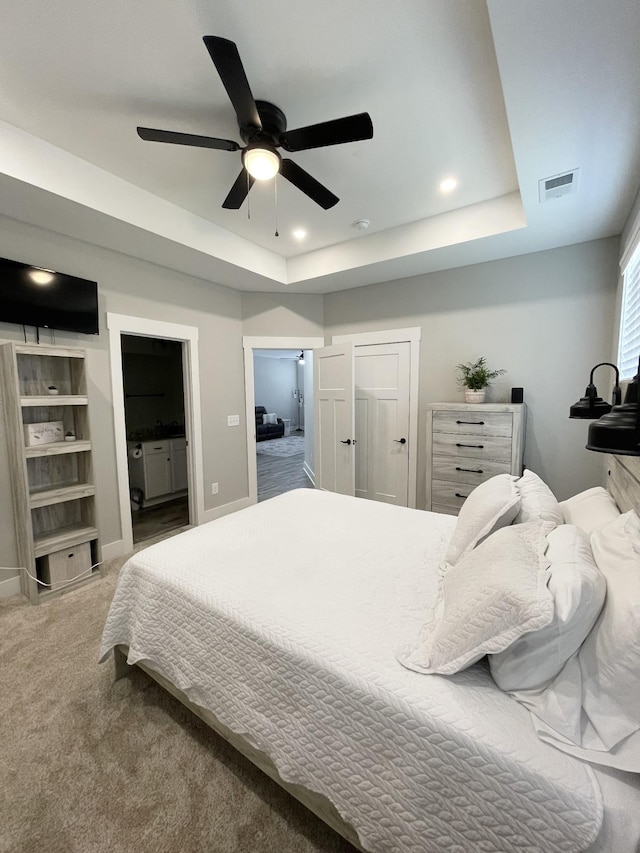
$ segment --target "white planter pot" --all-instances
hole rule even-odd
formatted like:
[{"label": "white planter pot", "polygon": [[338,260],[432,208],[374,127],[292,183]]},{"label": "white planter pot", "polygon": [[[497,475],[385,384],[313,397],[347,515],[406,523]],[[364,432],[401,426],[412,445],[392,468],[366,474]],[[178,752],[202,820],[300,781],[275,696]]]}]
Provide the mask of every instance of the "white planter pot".
[{"label": "white planter pot", "polygon": [[465,389],[465,402],[470,403],[481,403],[485,402],[486,393],[486,389],[477,390]]}]

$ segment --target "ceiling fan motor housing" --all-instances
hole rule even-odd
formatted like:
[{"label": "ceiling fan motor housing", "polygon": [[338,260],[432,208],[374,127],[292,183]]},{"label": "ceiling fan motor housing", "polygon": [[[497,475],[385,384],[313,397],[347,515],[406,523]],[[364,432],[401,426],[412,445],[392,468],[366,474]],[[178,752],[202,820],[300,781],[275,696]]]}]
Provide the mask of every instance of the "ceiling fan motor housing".
[{"label": "ceiling fan motor housing", "polygon": [[242,139],[249,146],[265,141],[274,147],[280,147],[280,135],[286,130],[287,122],[286,117],[282,110],[270,102],[256,100],[256,104],[263,128],[258,128],[253,125],[239,125],[239,131]]}]

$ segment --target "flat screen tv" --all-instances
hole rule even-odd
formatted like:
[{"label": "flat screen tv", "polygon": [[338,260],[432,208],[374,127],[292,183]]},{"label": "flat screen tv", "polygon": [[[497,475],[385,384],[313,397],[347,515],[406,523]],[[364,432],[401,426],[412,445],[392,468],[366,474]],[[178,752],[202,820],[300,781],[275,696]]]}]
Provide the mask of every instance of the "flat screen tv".
[{"label": "flat screen tv", "polygon": [[0,321],[39,328],[47,328],[87,334],[98,334],[98,299],[96,282],[7,259],[0,258]]}]

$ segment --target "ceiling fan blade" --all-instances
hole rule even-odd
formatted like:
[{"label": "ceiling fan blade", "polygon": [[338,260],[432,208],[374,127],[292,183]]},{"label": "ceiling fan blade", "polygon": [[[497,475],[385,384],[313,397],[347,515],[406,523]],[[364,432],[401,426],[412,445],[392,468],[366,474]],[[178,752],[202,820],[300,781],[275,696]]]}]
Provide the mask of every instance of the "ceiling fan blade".
[{"label": "ceiling fan blade", "polygon": [[241,171],[222,205],[226,209],[239,209],[243,203],[255,181],[255,179],[243,168]]},{"label": "ceiling fan blade", "polygon": [[367,112],[357,114],[285,132],[280,136],[280,143],[285,150],[291,152],[369,139],[373,138],[373,127],[371,119]]},{"label": "ceiling fan blade", "polygon": [[261,129],[262,125],[256,104],[253,96],[235,43],[223,38],[214,36],[204,36],[203,39],[236,113],[240,127],[250,125]]},{"label": "ceiling fan blade", "polygon": [[177,132],[142,127],[138,127],[137,132],[142,140],[177,144],[205,148],[230,151],[236,151],[240,148],[239,144],[234,141]]},{"label": "ceiling fan blade", "polygon": [[308,173],[290,159],[282,159],[280,172],[284,178],[289,181],[325,210],[329,209],[339,202],[339,198],[332,193]]}]

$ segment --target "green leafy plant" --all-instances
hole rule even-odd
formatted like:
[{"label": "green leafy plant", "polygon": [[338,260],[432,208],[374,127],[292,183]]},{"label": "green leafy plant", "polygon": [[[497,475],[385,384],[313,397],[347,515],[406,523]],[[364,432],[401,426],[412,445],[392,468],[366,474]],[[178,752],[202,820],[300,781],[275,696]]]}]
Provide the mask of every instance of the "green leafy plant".
[{"label": "green leafy plant", "polygon": [[480,357],[476,361],[457,365],[458,377],[457,377],[459,384],[471,390],[477,391],[489,387],[492,381],[497,377],[505,373],[505,369],[494,370],[490,370],[487,366],[486,358]]}]

